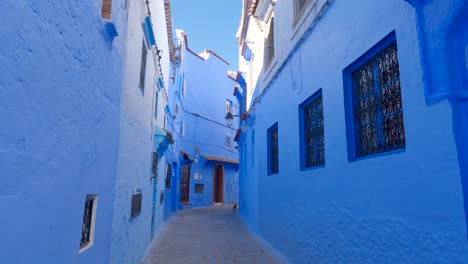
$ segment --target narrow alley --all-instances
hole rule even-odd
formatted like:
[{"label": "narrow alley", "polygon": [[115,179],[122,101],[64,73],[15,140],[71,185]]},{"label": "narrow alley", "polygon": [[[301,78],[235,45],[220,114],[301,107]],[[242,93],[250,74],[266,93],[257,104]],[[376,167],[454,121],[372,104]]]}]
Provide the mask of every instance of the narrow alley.
[{"label": "narrow alley", "polygon": [[237,213],[232,211],[232,205],[219,206],[195,209],[191,210],[185,210],[180,212],[162,225],[158,236],[151,245],[149,251],[142,264],[148,264],[163,263],[167,264],[174,263],[183,263],[187,264],[194,263],[264,263],[272,264],[277,263],[287,263],[279,256],[266,244],[250,233],[242,223]]},{"label": "narrow alley", "polygon": [[0,0],[0,264],[263,264],[468,264],[468,0],[51,0]]}]

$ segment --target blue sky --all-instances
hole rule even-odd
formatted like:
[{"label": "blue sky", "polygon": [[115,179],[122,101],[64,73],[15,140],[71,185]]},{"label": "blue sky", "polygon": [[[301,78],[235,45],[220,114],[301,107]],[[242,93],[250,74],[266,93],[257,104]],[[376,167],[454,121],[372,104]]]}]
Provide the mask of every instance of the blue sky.
[{"label": "blue sky", "polygon": [[174,29],[183,29],[186,33],[188,37],[189,47],[193,50],[198,53],[206,49],[210,49],[214,51],[230,63],[229,70],[238,70],[238,48],[235,37],[238,27],[241,14],[242,4],[242,0],[172,0],[171,3]]}]

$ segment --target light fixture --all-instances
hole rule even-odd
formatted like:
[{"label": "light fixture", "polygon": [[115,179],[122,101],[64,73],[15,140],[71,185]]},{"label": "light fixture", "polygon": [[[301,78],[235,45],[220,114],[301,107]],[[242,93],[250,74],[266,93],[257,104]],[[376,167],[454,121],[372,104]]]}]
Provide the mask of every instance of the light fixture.
[{"label": "light fixture", "polygon": [[225,117],[227,126],[230,127],[232,126],[234,117],[238,117],[240,115],[234,115],[230,112],[227,112]]}]

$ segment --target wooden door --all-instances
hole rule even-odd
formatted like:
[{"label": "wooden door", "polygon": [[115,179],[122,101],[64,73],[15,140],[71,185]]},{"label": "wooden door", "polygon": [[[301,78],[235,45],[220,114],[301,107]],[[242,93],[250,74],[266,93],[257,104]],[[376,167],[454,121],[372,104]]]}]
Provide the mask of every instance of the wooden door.
[{"label": "wooden door", "polygon": [[214,165],[213,170],[213,203],[223,203],[223,194],[224,190],[223,186],[224,186],[223,180],[224,172],[224,167],[221,165]]},{"label": "wooden door", "polygon": [[190,178],[190,165],[186,164],[183,164],[181,168],[181,187],[180,202],[184,204],[188,203],[189,201]]}]

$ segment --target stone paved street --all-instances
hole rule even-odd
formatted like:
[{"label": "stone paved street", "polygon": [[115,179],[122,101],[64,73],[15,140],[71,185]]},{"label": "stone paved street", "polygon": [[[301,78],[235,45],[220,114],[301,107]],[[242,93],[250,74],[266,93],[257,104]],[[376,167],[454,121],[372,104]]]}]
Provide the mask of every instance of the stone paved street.
[{"label": "stone paved street", "polygon": [[231,205],[179,211],[178,213],[163,225],[157,239],[153,243],[142,264],[163,263],[195,263],[199,264],[204,263],[286,263],[278,257],[275,257],[274,251],[256,238],[243,224],[237,214],[232,212]]}]

